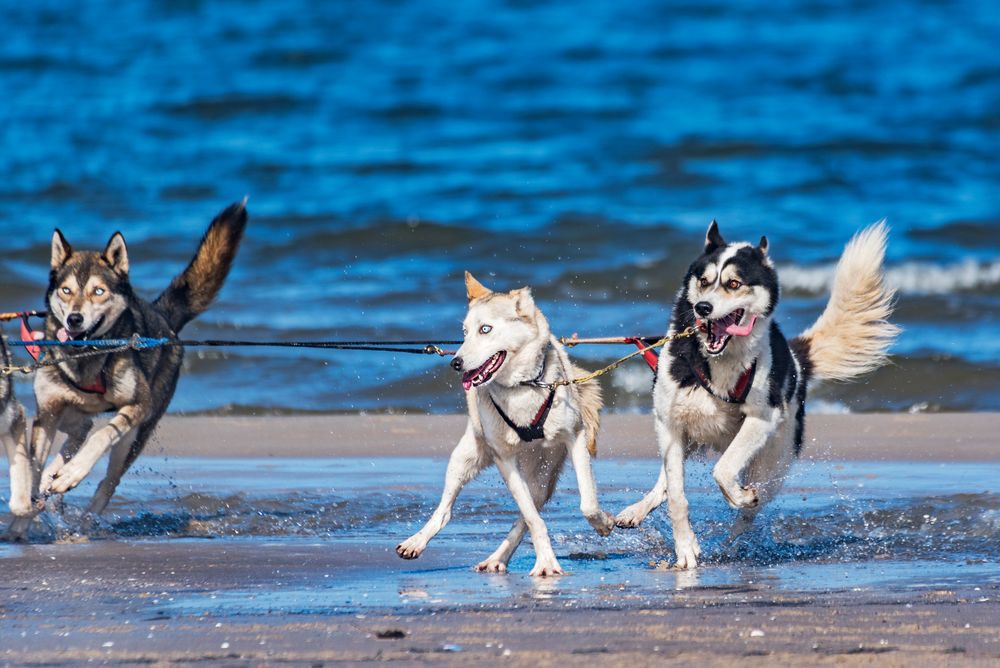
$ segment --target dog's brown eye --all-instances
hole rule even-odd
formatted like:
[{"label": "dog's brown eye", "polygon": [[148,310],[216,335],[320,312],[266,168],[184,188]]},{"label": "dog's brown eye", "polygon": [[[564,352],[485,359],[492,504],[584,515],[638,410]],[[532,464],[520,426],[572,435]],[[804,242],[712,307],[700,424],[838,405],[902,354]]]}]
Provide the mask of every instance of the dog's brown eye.
[{"label": "dog's brown eye", "polygon": [[699,280],[699,286],[703,288],[705,288],[709,286],[710,285],[710,281],[703,277]]},{"label": "dog's brown eye", "polygon": [[492,331],[492,326],[484,324],[479,328],[479,332],[482,334],[487,334]]},{"label": "dog's brown eye", "polygon": [[735,290],[741,287],[742,283],[739,281],[732,278],[727,284],[727,288],[730,290]]}]

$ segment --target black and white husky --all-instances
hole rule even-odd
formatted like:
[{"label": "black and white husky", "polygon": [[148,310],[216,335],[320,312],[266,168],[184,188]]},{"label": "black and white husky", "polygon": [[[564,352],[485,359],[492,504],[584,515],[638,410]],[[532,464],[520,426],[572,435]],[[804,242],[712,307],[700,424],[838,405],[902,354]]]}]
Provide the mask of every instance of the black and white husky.
[{"label": "black and white husky", "polygon": [[779,298],[778,277],[768,253],[767,239],[762,237],[759,244],[725,243],[714,220],[708,230],[703,254],[691,264],[675,304],[669,330],[672,334],[694,327],[694,336],[674,339],[659,360],[654,391],[655,426],[663,465],[655,486],[643,499],[622,511],[617,518],[618,527],[637,527],[664,499],[668,502],[678,568],[694,568],[701,551],[689,520],[683,480],[685,457],[703,447],[722,453],[712,473],[729,505],[740,510],[731,536],[736,537],[750,525],[760,508],[779,491],[786,473],[802,446],[807,388],[814,380],[848,380],[882,366],[898,329],[886,320],[892,313],[893,292],[885,287],[882,266],[888,230],[882,222],[865,229],[850,240],[838,264],[829,304],[812,328],[788,342],[772,318]]}]

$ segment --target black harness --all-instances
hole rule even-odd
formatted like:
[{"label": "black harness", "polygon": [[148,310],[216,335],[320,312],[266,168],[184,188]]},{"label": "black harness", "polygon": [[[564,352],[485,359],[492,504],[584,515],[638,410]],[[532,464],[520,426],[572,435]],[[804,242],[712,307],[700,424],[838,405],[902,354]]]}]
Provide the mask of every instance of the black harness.
[{"label": "black harness", "polygon": [[[504,412],[490,394],[490,399],[499,416],[518,436],[521,441],[528,442],[545,438],[544,426],[555,398],[557,386],[549,384],[549,392],[529,425],[523,426],[518,425]],[[547,358],[549,347],[544,350],[542,368],[537,377],[533,380],[521,382],[522,385],[538,387],[543,387],[547,385],[540,380],[545,373],[545,362]]]}]

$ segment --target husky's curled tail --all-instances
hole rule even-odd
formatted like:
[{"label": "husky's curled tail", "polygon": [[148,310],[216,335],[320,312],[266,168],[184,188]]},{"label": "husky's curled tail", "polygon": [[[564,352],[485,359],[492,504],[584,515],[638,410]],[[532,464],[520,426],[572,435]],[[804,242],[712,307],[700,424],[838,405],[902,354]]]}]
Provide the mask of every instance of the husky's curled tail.
[{"label": "husky's curled tail", "polygon": [[214,219],[202,239],[195,255],[185,270],[175,278],[154,303],[165,315],[171,328],[175,334],[180,332],[181,328],[208,308],[219,292],[228,274],[238,250],[247,221],[247,214],[244,201],[229,206]]},{"label": "husky's curled tail", "polygon": [[836,268],[830,299],[824,311],[812,326],[790,342],[800,361],[807,366],[811,379],[846,381],[876,369],[888,361],[887,351],[900,329],[887,321],[893,310],[894,291],[886,287],[882,267],[887,238],[887,225],[882,221],[856,234],[848,244]]}]

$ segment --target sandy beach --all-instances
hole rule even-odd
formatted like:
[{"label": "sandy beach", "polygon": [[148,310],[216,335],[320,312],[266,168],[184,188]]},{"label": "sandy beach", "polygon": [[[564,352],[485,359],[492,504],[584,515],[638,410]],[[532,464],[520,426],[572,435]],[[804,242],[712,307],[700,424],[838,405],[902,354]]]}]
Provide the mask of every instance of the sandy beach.
[{"label": "sandy beach", "polygon": [[[1000,470],[994,433],[1000,422],[996,414],[814,416],[806,450],[758,541],[729,554],[719,544],[729,514],[710,483],[707,464],[692,464],[690,504],[708,556],[694,573],[669,571],[669,526],[662,510],[648,527],[602,539],[591,534],[577,513],[573,475],[564,475],[562,487],[544,512],[566,577],[543,580],[527,577],[533,556],[528,543],[513,558],[510,575],[478,575],[469,568],[498,540],[515,514],[496,475],[487,473],[461,496],[453,521],[416,562],[397,559],[393,546],[421,524],[437,499],[445,457],[463,428],[461,416],[168,417],[144,458],[124,482],[103,527],[87,539],[57,539],[58,530],[39,522],[32,545],[0,545],[0,663],[6,665],[82,663],[356,664],[381,661],[424,665],[554,665],[577,659],[595,665],[661,665],[666,662],[717,665],[995,665],[1000,658],[1000,569],[995,562],[1000,504],[994,483]],[[612,415],[606,418],[597,470],[603,502],[616,511],[656,478],[650,416]],[[68,497],[67,527],[97,481]]]}]

